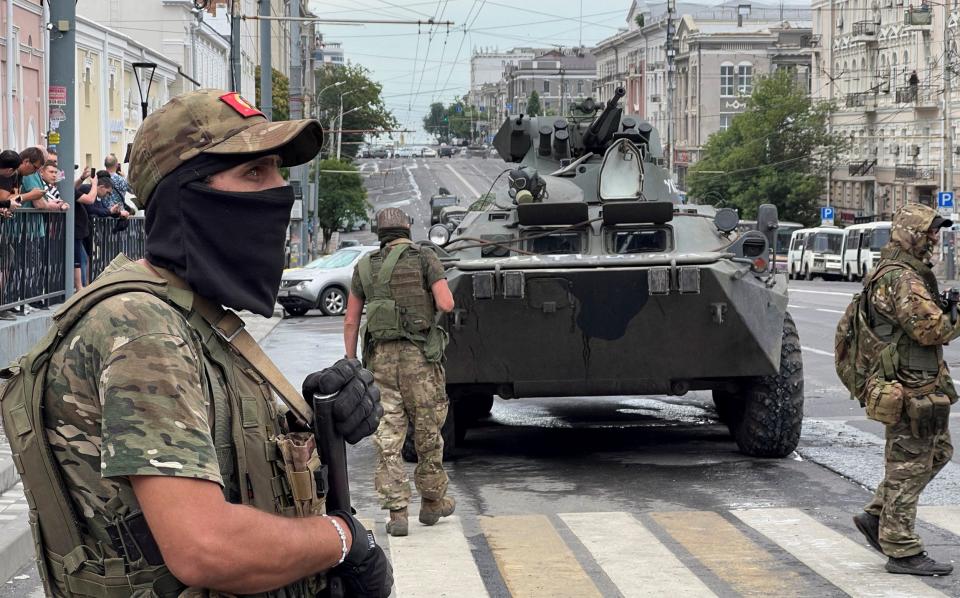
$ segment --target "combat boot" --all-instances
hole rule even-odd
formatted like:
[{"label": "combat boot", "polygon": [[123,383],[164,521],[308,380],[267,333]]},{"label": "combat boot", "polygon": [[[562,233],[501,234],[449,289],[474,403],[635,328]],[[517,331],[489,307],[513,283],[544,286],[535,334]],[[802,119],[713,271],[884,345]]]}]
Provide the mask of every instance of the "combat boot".
[{"label": "combat boot", "polygon": [[872,547],[879,552],[884,553],[879,542],[879,517],[875,515],[866,512],[862,512],[853,518],[856,527],[863,535],[870,545]]},{"label": "combat boot", "polygon": [[389,535],[395,537],[408,536],[408,515],[407,508],[402,508],[402,509],[390,511],[390,519],[386,525],[386,530]]},{"label": "combat boot", "polygon": [[452,514],[455,509],[455,500],[449,496],[436,500],[422,499],[419,515],[419,520],[422,524],[430,526],[437,523],[441,517],[446,517]]},{"label": "combat boot", "polygon": [[953,566],[946,563],[940,563],[928,557],[926,551],[919,554],[900,558],[890,557],[886,565],[886,570],[891,573],[916,575],[921,576],[942,576],[949,575],[953,570]]}]

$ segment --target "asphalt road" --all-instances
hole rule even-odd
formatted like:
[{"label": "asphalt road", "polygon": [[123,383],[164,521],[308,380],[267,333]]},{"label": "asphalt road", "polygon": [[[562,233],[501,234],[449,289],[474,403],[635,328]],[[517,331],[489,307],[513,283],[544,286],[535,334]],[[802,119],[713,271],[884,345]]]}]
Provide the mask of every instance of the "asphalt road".
[{"label": "asphalt road", "polygon": [[[410,537],[388,539],[373,486],[374,448],[369,438],[348,449],[353,497],[360,516],[371,523],[396,564],[396,597],[476,596],[856,596],[871,597],[960,596],[960,574],[945,578],[921,579],[885,574],[881,557],[867,548],[849,520],[869,498],[881,475],[883,450],[880,426],[866,420],[859,406],[848,399],[833,370],[833,336],[836,323],[857,284],[813,281],[790,283],[790,309],[797,323],[803,350],[806,405],[803,437],[796,453],[781,460],[754,459],[739,454],[725,427],[718,423],[708,392],[679,396],[497,400],[491,416],[472,429],[447,466],[451,493],[458,501],[456,515],[429,529],[415,522],[419,499],[414,491]],[[505,167],[501,160],[455,159],[373,161],[364,165],[374,206],[399,205],[414,214],[416,239],[426,235],[427,199],[440,185],[471,199]],[[342,319],[310,314],[281,322],[263,345],[294,383],[343,355]],[[951,463],[925,493],[919,528],[934,558],[960,561],[960,479],[956,463]],[[35,570],[0,591],[0,597],[37,594]],[[960,349],[947,347],[948,363],[960,362]]]}]

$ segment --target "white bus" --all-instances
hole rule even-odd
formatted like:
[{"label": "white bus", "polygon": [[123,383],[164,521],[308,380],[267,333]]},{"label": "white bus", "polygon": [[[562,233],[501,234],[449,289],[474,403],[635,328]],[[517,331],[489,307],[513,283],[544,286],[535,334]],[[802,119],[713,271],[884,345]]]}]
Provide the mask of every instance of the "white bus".
[{"label": "white bus", "polygon": [[791,236],[791,243],[788,255],[788,273],[791,278],[802,277],[807,280],[811,280],[814,276],[831,277],[842,277],[841,261],[844,236],[844,230],[836,227],[826,226],[807,229],[800,229],[793,232]]},{"label": "white bus", "polygon": [[842,271],[848,281],[861,280],[874,266],[880,260],[880,251],[890,238],[891,221],[874,222],[852,225],[844,229],[846,233],[843,246]]}]

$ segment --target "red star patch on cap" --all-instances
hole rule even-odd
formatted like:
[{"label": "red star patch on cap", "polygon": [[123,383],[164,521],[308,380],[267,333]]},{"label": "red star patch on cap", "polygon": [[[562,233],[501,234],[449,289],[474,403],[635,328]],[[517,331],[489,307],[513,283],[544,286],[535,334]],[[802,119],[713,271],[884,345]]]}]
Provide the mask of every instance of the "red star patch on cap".
[{"label": "red star patch on cap", "polygon": [[219,99],[235,110],[237,113],[246,118],[254,116],[264,116],[264,114],[251,103],[243,98],[238,92],[230,92],[219,97]]}]

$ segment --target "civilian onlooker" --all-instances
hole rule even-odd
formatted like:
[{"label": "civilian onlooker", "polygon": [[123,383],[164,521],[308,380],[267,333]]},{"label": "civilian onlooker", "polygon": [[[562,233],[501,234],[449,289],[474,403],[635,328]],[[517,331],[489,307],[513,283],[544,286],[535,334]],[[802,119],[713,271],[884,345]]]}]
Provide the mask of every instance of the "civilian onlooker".
[{"label": "civilian onlooker", "polygon": [[132,191],[127,181],[120,172],[120,164],[116,155],[111,153],[104,161],[105,170],[109,173],[113,186],[113,190],[107,206],[118,205],[123,209],[128,209],[125,203],[126,194]]},{"label": "civilian onlooker", "polygon": [[[13,150],[3,150],[0,154],[0,186],[2,186],[2,181],[13,177],[17,170],[20,164],[20,160],[19,153]],[[15,197],[7,194],[0,194],[0,218],[8,218],[12,217],[12,211],[22,206]]]},{"label": "civilian onlooker", "polygon": [[74,255],[74,283],[77,290],[81,289],[89,283],[89,265],[92,252],[91,239],[91,230],[88,212],[89,206],[95,202],[97,195],[97,187],[91,183],[83,183],[86,179],[90,178],[90,168],[86,167],[82,172],[79,178],[75,181],[74,192],[77,208],[75,216]]},{"label": "civilian onlooker", "polygon": [[40,209],[51,211],[65,211],[69,209],[69,204],[61,199],[59,190],[57,186],[57,181],[60,172],[56,162],[51,161],[47,161],[40,173],[41,178],[44,183],[44,197],[33,201],[34,207]]},{"label": "civilian onlooker", "polygon": [[[47,157],[45,151],[38,147],[34,148],[29,148],[20,154],[22,159],[24,152],[30,151],[31,159],[39,154],[41,158],[38,168],[31,174],[25,173],[21,163],[21,172],[22,176],[20,192],[23,196],[22,204],[30,201],[34,202],[32,206],[25,206],[40,209],[46,209],[36,202],[44,197],[46,184],[41,176],[40,172],[44,167],[47,161]],[[33,197],[32,194],[38,191],[41,192],[39,197]]]},{"label": "civilian onlooker", "polygon": [[27,190],[22,189],[22,183],[24,178],[34,174],[43,167],[45,160],[44,152],[40,148],[30,147],[19,153],[19,163],[14,172],[8,176],[0,178],[0,200],[12,199],[23,204],[42,198],[44,194],[44,186],[41,181],[40,185]]}]

